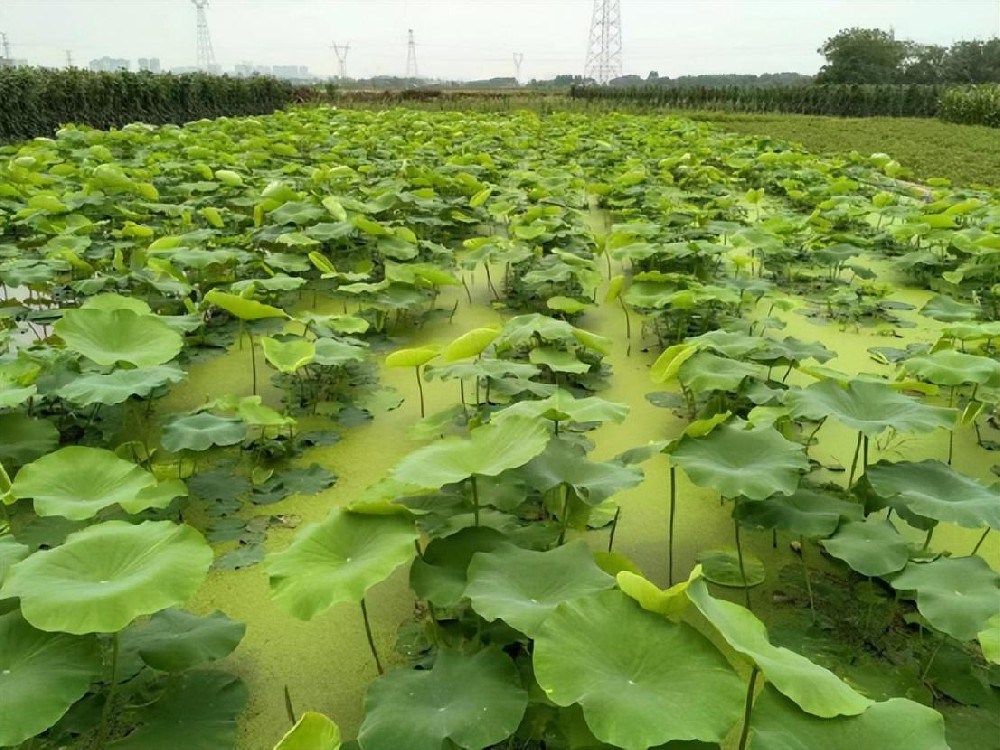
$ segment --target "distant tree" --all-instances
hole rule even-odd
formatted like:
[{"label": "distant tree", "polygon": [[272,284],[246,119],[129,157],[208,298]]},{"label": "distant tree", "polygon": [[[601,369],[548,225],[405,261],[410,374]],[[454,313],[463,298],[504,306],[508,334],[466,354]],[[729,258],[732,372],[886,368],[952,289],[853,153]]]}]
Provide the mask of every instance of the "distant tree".
[{"label": "distant tree", "polygon": [[900,80],[905,83],[912,84],[937,84],[943,82],[945,77],[944,63],[949,53],[948,48],[937,45],[923,45],[907,41],[907,50],[906,57],[903,62]]},{"label": "distant tree", "polygon": [[899,80],[902,73],[902,66],[907,56],[907,43],[896,40],[893,34],[877,29],[852,28],[843,30],[825,42],[818,52],[828,60],[816,79],[816,83],[891,83]]},{"label": "distant tree", "polygon": [[1000,38],[987,41],[970,41],[958,42],[950,48],[943,62],[943,76],[947,82],[960,83],[1000,83]]},{"label": "distant tree", "polygon": [[658,71],[651,70],[647,76],[646,81],[654,81],[660,78]]}]

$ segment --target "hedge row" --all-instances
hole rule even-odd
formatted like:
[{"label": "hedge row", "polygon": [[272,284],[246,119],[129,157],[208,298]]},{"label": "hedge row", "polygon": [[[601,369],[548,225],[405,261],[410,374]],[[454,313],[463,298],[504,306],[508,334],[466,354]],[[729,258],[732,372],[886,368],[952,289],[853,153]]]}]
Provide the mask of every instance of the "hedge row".
[{"label": "hedge row", "polygon": [[288,83],[264,76],[243,79],[203,74],[176,75],[155,75],[148,73],[95,73],[79,70],[49,70],[34,68],[0,68],[0,143],[51,135],[65,123],[83,124],[102,129],[117,127],[139,121],[152,124],[179,123],[206,118],[270,113],[294,101],[294,87]]}]

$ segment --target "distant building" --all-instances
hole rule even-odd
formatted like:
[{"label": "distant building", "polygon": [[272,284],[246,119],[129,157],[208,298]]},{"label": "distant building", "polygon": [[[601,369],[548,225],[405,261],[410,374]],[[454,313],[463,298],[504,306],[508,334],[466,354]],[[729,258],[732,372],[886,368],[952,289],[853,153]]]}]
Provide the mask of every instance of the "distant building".
[{"label": "distant building", "polygon": [[293,80],[305,80],[313,78],[307,66],[287,65],[275,65],[272,69],[272,74],[274,77]]},{"label": "distant building", "polygon": [[157,74],[161,73],[161,65],[160,58],[138,58],[138,71],[147,72]]},{"label": "distant building", "polygon": [[252,63],[246,62],[241,64],[237,64],[234,69],[235,75],[242,77],[249,77],[255,75],[261,75],[268,76],[273,75],[273,70],[271,66],[265,65],[256,65]]},{"label": "distant building", "polygon": [[130,60],[125,59],[106,57],[91,60],[89,64],[89,69],[94,72],[107,72],[128,71],[130,68]]}]

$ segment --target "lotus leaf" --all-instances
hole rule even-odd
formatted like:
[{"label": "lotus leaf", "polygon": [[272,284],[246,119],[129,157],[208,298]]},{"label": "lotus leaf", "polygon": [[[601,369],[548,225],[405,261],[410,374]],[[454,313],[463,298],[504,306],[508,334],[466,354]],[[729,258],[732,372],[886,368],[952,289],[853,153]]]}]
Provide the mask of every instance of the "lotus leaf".
[{"label": "lotus leaf", "polygon": [[35,627],[50,632],[59,631],[76,634],[119,632],[137,617],[181,604],[191,596],[204,580],[212,560],[212,551],[202,536],[190,526],[148,521],[138,525],[111,520],[70,534],[62,546],[34,553],[11,568],[0,592],[0,596],[19,596],[25,619]]},{"label": "lotus leaf", "polygon": [[808,462],[800,445],[787,440],[771,428],[743,429],[742,423],[729,423],[716,428],[704,438],[683,437],[672,453],[672,460],[685,471],[695,484],[715,489],[728,498],[745,497],[760,501],[777,493],[788,495],[796,490],[802,472],[808,469]]},{"label": "lotus leaf", "polygon": [[694,393],[705,393],[716,390],[725,391],[736,391],[746,379],[764,375],[760,367],[706,352],[699,352],[679,366],[678,380]]},{"label": "lotus leaf", "polygon": [[909,750],[949,750],[943,717],[937,711],[907,699],[897,698],[874,704],[860,715],[834,718],[819,718],[803,712],[769,685],[756,702],[751,725],[751,750],[856,750],[862,748],[905,748]]},{"label": "lotus leaf", "polygon": [[257,301],[249,298],[213,289],[206,294],[204,299],[206,303],[214,305],[222,309],[241,320],[257,320],[271,318],[283,318],[288,317],[283,310]]},{"label": "lotus leaf", "polygon": [[554,372],[561,372],[575,374],[584,374],[590,371],[591,365],[578,359],[574,351],[569,351],[547,346],[533,348],[529,353],[529,360],[531,364],[547,367]]},{"label": "lotus leaf", "polygon": [[529,346],[536,337],[544,341],[568,343],[574,341],[593,351],[606,355],[611,352],[611,340],[577,328],[566,322],[538,314],[529,314],[515,317],[508,321],[495,341],[498,351],[512,347]]},{"label": "lotus leaf", "polygon": [[[657,613],[674,621],[679,621],[688,607],[690,601],[685,594],[692,580],[678,583],[666,590],[662,590],[646,579],[636,571],[624,570],[616,573],[616,581],[621,591],[634,600],[646,611]],[[692,579],[702,574],[698,566],[692,575]]]},{"label": "lotus leaf", "polygon": [[566,440],[551,439],[543,452],[534,458],[516,473],[538,491],[545,492],[561,485],[569,486],[583,502],[594,507],[619,492],[639,485],[644,477],[642,471],[636,467],[622,465],[613,461],[604,463],[592,461],[586,455],[582,447]]},{"label": "lotus leaf", "polygon": [[936,295],[921,308],[920,313],[928,317],[945,322],[974,321],[979,317],[981,310],[979,306],[957,301],[950,297],[943,295]]},{"label": "lotus leaf", "polygon": [[0,536],[0,585],[2,585],[8,571],[11,566],[27,557],[30,551],[29,547],[16,541],[13,536],[8,534]]},{"label": "lotus leaf", "polygon": [[652,382],[660,384],[666,383],[677,377],[680,369],[688,360],[696,355],[699,351],[698,347],[689,343],[677,344],[667,348],[657,359],[650,368],[650,375]]},{"label": "lotus leaf", "polygon": [[168,366],[161,366],[128,370],[116,370],[107,374],[93,373],[82,375],[60,388],[57,392],[58,396],[74,404],[85,405],[97,404],[108,405],[123,403],[133,396],[147,397],[155,390],[166,385],[178,383],[185,379],[186,373],[178,367]]},{"label": "lotus leaf", "polygon": [[673,740],[721,741],[741,715],[744,690],[740,681],[716,648],[689,625],[671,622],[658,615],[646,611],[620,591],[609,591],[560,604],[543,625],[535,641],[533,659],[536,678],[550,700],[560,706],[581,705],[588,727],[599,740],[626,750],[643,750]]},{"label": "lotus leaf", "polygon": [[833,536],[821,542],[826,551],[833,556],[845,562],[854,570],[866,576],[880,576],[904,569],[909,558],[909,546],[890,521],[870,518],[863,521],[854,521],[843,524]]},{"label": "lotus leaf", "polygon": [[60,633],[48,633],[32,628],[16,610],[0,616],[0,747],[16,746],[54,725],[77,700],[83,697],[92,682],[101,676],[101,662],[98,644],[92,636],[81,637]]},{"label": "lotus leaf", "polygon": [[314,341],[315,349],[314,360],[316,364],[324,366],[343,366],[351,362],[363,362],[367,354],[365,347],[338,340],[333,338],[321,338]]},{"label": "lotus leaf", "polygon": [[787,649],[773,646],[769,641],[765,625],[750,611],[736,604],[711,597],[706,583],[695,579],[687,589],[687,595],[691,601],[733,649],[751,661],[774,687],[808,713],[826,718],[855,715],[864,712],[872,702],[852,689],[831,672],[806,658]]},{"label": "lotus leaf", "polygon": [[216,446],[228,446],[241,442],[246,436],[246,424],[239,419],[223,417],[204,412],[179,416],[166,423],[160,440],[165,449],[172,452],[187,450],[196,451],[204,451]]},{"label": "lotus leaf", "polygon": [[478,356],[499,336],[499,330],[492,328],[478,328],[469,331],[452,341],[446,348],[444,352],[444,359],[447,363]]},{"label": "lotus leaf", "polygon": [[752,588],[763,583],[766,576],[764,564],[760,559],[747,553],[743,553],[743,567],[740,566],[739,554],[735,548],[723,548],[700,551],[696,559],[702,568],[705,579],[720,586],[735,588]]},{"label": "lotus leaf", "polygon": [[1000,664],[1000,613],[996,613],[986,622],[986,627],[979,632],[977,636],[981,646],[983,654],[986,659],[994,664]]},{"label": "lotus leaf", "polygon": [[287,374],[293,374],[313,361],[316,355],[316,346],[309,340],[302,338],[297,338],[282,341],[272,337],[263,337],[260,342],[266,361],[281,372]]},{"label": "lotus leaf", "polygon": [[314,712],[305,712],[290,730],[286,733],[273,750],[341,750],[341,734],[337,725],[324,715]]},{"label": "lotus leaf", "polygon": [[950,350],[944,350],[909,358],[903,364],[904,370],[909,374],[939,385],[954,386],[969,384],[981,385],[992,388],[1000,387],[1000,361],[990,357],[974,355]]},{"label": "lotus leaf", "polygon": [[385,361],[386,367],[419,367],[424,365],[431,360],[438,356],[438,350],[430,348],[412,348],[410,349],[401,349],[387,356]]},{"label": "lotus leaf", "polygon": [[168,672],[179,672],[208,661],[212,661],[226,657],[237,647],[245,632],[245,625],[230,619],[220,611],[202,617],[180,610],[168,609],[155,613],[146,624],[132,626],[123,632],[120,640],[122,651],[136,653],[144,663],[155,669]]},{"label": "lotus leaf", "polygon": [[264,564],[269,576],[274,601],[284,610],[298,619],[309,620],[336,604],[343,602],[359,603],[369,588],[385,579],[397,568],[410,560],[415,554],[414,543],[419,536],[411,519],[401,515],[365,515],[335,510],[323,522],[311,525],[300,531],[286,550],[268,556]]},{"label": "lotus leaf", "polygon": [[997,602],[1000,597],[1000,577],[980,556],[957,558],[942,558],[926,563],[911,562],[896,576],[889,578],[890,584],[898,591],[915,591],[918,610],[934,628],[961,641],[973,640],[997,610]]},{"label": "lotus leaf", "polygon": [[612,588],[616,581],[598,568],[585,542],[577,541],[543,552],[525,550],[513,545],[506,545],[493,551],[474,554],[468,569],[468,585],[465,592],[475,611],[488,621],[501,619],[530,638],[536,637],[544,621],[560,603]]},{"label": "lotus leaf", "polygon": [[152,314],[152,310],[148,303],[138,298],[125,296],[114,293],[104,293],[86,299],[81,305],[81,309],[119,310],[121,309],[130,310],[141,315]]},{"label": "lotus leaf", "polygon": [[467,571],[473,556],[478,552],[491,552],[507,542],[507,537],[495,529],[484,527],[468,527],[447,537],[433,539],[427,546],[422,555],[413,562],[410,572],[410,584],[417,596],[442,607],[456,606],[463,597],[467,583]]},{"label": "lotus leaf", "polygon": [[800,487],[790,496],[776,495],[761,501],[743,501],[734,510],[735,515],[742,525],[778,529],[808,537],[827,537],[834,533],[842,520],[861,521],[864,509],[858,504],[846,501],[826,493]]},{"label": "lotus leaf", "polygon": [[67,348],[103,366],[114,366],[123,362],[137,368],[154,367],[164,364],[178,355],[183,347],[183,338],[158,316],[137,313],[129,309],[82,309],[67,310],[54,327],[56,334],[62,338]]},{"label": "lotus leaf", "polygon": [[577,398],[564,389],[559,389],[552,395],[543,399],[518,402],[504,409],[493,418],[493,422],[500,422],[515,415],[522,415],[536,418],[541,417],[549,420],[561,422],[571,421],[576,422],[603,422],[612,421],[621,424],[630,411],[627,405],[607,401],[597,397]]},{"label": "lotus leaf", "polygon": [[468,750],[479,750],[504,740],[516,731],[528,705],[528,694],[521,686],[516,667],[504,653],[493,647],[470,656],[446,648],[439,652],[433,669],[420,671],[401,669],[393,670],[369,686],[365,702],[365,718],[360,728],[358,740],[362,750],[438,750],[454,746]]}]

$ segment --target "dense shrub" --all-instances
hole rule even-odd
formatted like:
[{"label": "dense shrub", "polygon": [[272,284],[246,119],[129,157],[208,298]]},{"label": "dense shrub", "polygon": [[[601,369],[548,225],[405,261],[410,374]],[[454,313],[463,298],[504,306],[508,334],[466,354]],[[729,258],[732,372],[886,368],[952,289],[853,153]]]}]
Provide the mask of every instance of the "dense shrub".
[{"label": "dense shrub", "polygon": [[1000,85],[985,85],[955,88],[951,89],[944,94],[941,101],[940,115],[943,120],[962,124],[981,125],[1000,128]]}]

